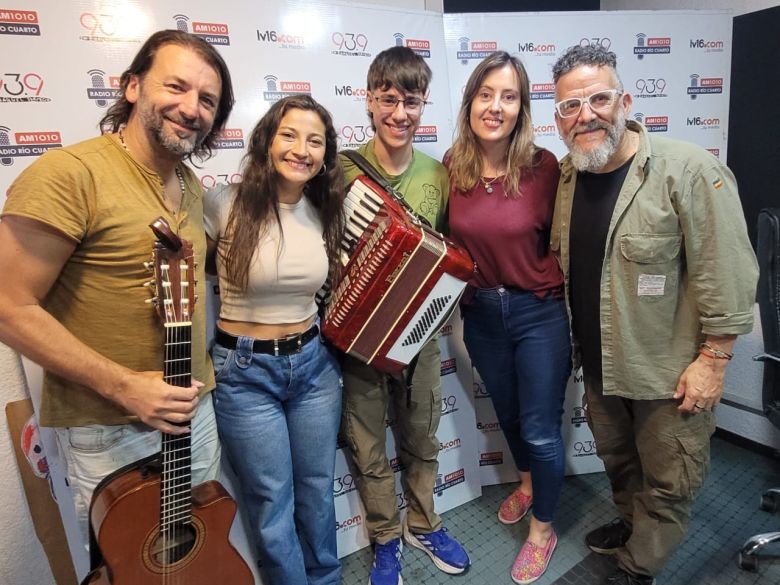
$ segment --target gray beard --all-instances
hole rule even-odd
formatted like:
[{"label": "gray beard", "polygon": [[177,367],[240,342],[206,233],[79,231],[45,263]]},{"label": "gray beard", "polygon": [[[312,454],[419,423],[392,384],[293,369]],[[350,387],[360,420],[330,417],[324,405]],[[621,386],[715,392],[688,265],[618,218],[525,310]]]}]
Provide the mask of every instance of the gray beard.
[{"label": "gray beard", "polygon": [[614,124],[609,124],[599,120],[594,120],[583,129],[590,130],[600,128],[606,129],[607,135],[601,145],[593,149],[583,150],[575,143],[573,137],[564,140],[570,151],[570,159],[573,165],[578,171],[595,172],[606,166],[619,147],[625,131],[625,111],[619,107]]},{"label": "gray beard", "polygon": [[166,134],[163,129],[163,119],[155,115],[151,109],[140,109],[139,112],[141,120],[144,126],[152,135],[159,145],[169,152],[179,157],[184,158],[192,154],[196,147],[203,142],[205,136],[198,132],[195,136],[194,141],[180,138],[174,133]]}]

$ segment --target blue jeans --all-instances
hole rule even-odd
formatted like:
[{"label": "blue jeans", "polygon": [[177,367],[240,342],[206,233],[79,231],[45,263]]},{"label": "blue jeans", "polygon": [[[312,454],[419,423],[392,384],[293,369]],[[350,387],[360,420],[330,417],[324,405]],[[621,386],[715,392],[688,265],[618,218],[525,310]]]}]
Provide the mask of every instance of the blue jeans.
[{"label": "blue jeans", "polygon": [[336,525],[333,491],[336,446],[340,415],[342,382],[338,362],[318,338],[304,345],[300,353],[276,356],[252,352],[252,338],[239,336],[236,350],[230,350],[218,344],[211,350],[216,374],[215,407],[219,434],[230,462],[237,475],[258,556],[270,585],[337,585],[340,580],[340,563],[337,556]]},{"label": "blue jeans", "polygon": [[531,472],[533,492],[533,516],[541,522],[551,522],[558,504],[565,468],[565,456],[561,433],[561,419],[566,387],[571,369],[571,351],[568,320],[563,300],[548,296],[541,299],[531,292],[501,287],[490,289],[478,289],[471,303],[461,308],[464,319],[464,342],[473,363],[485,383],[518,470]]}]

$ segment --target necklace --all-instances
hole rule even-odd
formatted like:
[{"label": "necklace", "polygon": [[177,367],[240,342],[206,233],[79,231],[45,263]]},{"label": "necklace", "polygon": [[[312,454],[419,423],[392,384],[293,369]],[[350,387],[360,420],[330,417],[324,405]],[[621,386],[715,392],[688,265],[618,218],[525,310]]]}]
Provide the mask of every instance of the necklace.
[{"label": "necklace", "polygon": [[[185,181],[182,173],[178,165],[174,169],[178,180],[181,196],[180,206],[183,201],[185,196],[186,190]],[[121,127],[118,132],[119,139],[122,146],[125,151],[130,154],[129,148],[127,147]],[[177,210],[171,210],[174,216],[177,214]]]},{"label": "necklace", "polygon": [[480,181],[483,185],[485,189],[488,194],[492,194],[493,190],[492,185],[499,179],[499,175],[489,180],[485,177],[480,177]]}]

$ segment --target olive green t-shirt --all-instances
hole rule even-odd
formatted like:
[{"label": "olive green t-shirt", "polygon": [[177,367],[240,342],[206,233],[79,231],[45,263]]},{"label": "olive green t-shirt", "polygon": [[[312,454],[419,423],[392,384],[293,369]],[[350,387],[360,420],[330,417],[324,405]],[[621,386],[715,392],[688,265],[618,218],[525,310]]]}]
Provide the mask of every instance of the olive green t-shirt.
[{"label": "olive green t-shirt", "polygon": [[[145,302],[152,294],[144,285],[152,276],[143,263],[149,261],[155,237],[148,225],[159,216],[164,217],[179,236],[192,242],[196,261],[197,295],[204,300],[204,259],[206,247],[202,211],[202,190],[194,174],[181,164],[186,187],[180,211],[174,216],[164,205],[162,181],[156,173],[135,161],[122,147],[116,135],[105,135],[66,148],[50,150],[23,172],[10,187],[2,214],[31,218],[55,228],[74,241],[76,247],[44,301],[43,307],[81,341],[107,358],[135,371],[159,371],[163,369],[164,328],[151,304]],[[119,406],[90,389],[45,371],[40,421],[43,426],[82,426],[88,424],[110,425],[138,421]],[[196,303],[192,324],[192,377],[205,383],[204,392],[214,388],[214,377],[205,342],[205,303]]]},{"label": "olive green t-shirt", "polygon": [[[390,175],[386,173],[377,160],[374,150],[374,138],[356,150],[362,155],[373,165],[388,182],[392,186],[402,194],[405,200],[416,214],[426,218],[435,229],[442,232],[447,198],[449,193],[449,181],[447,172],[443,164],[414,148],[412,161],[407,169],[399,175]],[[345,173],[345,180],[348,185],[359,175],[364,174],[354,163],[345,156],[340,155],[340,160]]]}]

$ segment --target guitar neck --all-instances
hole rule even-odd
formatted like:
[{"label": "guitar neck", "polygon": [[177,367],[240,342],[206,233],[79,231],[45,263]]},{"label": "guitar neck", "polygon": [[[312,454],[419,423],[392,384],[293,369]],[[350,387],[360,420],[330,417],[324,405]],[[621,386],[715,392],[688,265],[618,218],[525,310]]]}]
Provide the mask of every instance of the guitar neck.
[{"label": "guitar neck", "polygon": [[[171,531],[184,524],[190,524],[191,517],[191,434],[188,432],[180,435],[162,433],[162,463],[160,511],[160,531]],[[165,325],[166,336],[164,370],[164,380],[172,386],[187,387],[191,386],[191,323],[174,323]]]}]

